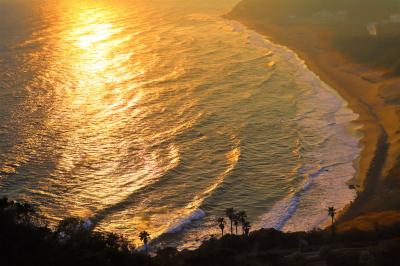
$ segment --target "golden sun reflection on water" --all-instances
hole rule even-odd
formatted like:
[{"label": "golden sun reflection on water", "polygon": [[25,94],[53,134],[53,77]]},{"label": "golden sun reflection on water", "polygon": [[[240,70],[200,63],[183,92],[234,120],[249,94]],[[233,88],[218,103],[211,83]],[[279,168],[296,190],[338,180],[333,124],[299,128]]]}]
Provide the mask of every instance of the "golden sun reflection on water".
[{"label": "golden sun reflection on water", "polygon": [[[123,234],[136,244],[140,244],[136,233],[147,229],[154,239],[166,232],[179,232],[183,225],[205,218],[203,206],[234,171],[241,155],[240,139],[236,128],[225,127],[209,129],[201,124],[206,113],[220,113],[218,106],[223,108],[230,100],[224,97],[220,103],[214,102],[214,95],[218,90],[218,86],[195,91],[196,87],[209,82],[202,77],[203,69],[199,68],[196,76],[187,80],[187,76],[193,73],[191,67],[203,62],[192,63],[192,52],[202,53],[203,49],[192,48],[195,38],[187,35],[198,33],[165,22],[171,17],[168,11],[160,21],[155,21],[152,11],[142,17],[137,10],[118,5],[118,1],[109,2],[64,0],[54,1],[48,0],[43,8],[43,22],[50,24],[44,31],[38,31],[28,44],[40,43],[38,54],[30,54],[41,64],[29,85],[30,98],[46,107],[42,128],[31,132],[32,136],[22,150],[42,150],[42,154],[48,154],[52,164],[42,180],[34,181],[30,192],[41,201],[41,211],[54,222],[68,216],[88,217],[95,221],[97,229]],[[211,232],[206,231],[190,235],[195,238],[206,236]],[[242,97],[234,92],[233,97],[232,102]],[[29,102],[24,105],[34,108],[38,104]],[[38,141],[37,135],[43,136],[43,142]],[[206,166],[202,165],[203,158],[207,158]]]},{"label": "golden sun reflection on water", "polygon": [[[13,118],[5,127],[10,136],[0,143],[15,142],[5,148],[4,163],[0,162],[0,174],[7,178],[0,181],[0,191],[23,197],[39,206],[45,215],[53,222],[68,216],[90,217],[99,229],[123,234],[138,245],[137,232],[147,229],[154,239],[166,232],[176,232],[161,236],[157,240],[186,247],[198,244],[216,231],[215,220],[228,205],[249,211],[249,217],[270,221],[262,216],[276,202],[297,189],[306,167],[326,146],[320,131],[324,122],[315,111],[314,86],[295,85],[292,75],[288,84],[287,74],[296,68],[296,75],[309,81],[309,75],[302,72],[303,66],[288,60],[287,51],[275,50],[259,36],[235,24],[222,19],[202,1],[166,0],[110,0],[106,1],[84,0],[37,0],[42,13],[24,39],[16,45],[22,61],[17,61],[9,76],[22,77],[21,100],[8,97]],[[304,132],[301,123],[304,119],[318,128],[314,131]],[[305,156],[304,144],[310,140],[310,155]],[[304,207],[305,211],[313,210],[315,199],[310,197],[312,204]],[[266,68],[266,60],[277,62],[276,67]],[[299,131],[306,137],[315,135],[315,139],[299,138]],[[320,115],[331,113],[329,106]],[[8,100],[0,99],[1,107]],[[215,6],[220,0],[208,4]],[[10,91],[15,88],[10,81]]]},{"label": "golden sun reflection on water", "polygon": [[[102,3],[88,1],[81,4],[70,5],[68,14],[64,14],[63,28],[59,36],[57,46],[61,48],[54,53],[54,61],[47,69],[49,75],[59,75],[56,79],[63,80],[64,76],[69,78],[55,88],[58,98],[47,125],[48,129],[59,127],[62,120],[63,149],[61,150],[54,179],[63,178],[60,183],[64,183],[68,189],[68,201],[73,202],[75,206],[67,206],[70,214],[99,220],[98,228],[128,234],[133,241],[137,241],[134,236],[137,232],[147,229],[154,237],[165,231],[168,224],[163,225],[160,221],[174,216],[183,215],[182,211],[174,210],[174,206],[154,207],[151,213],[137,213],[137,210],[147,211],[146,200],[136,199],[140,204],[133,209],[128,206],[123,208],[117,207],[130,199],[135,192],[155,182],[168,171],[177,166],[179,162],[179,149],[172,143],[165,147],[157,148],[153,139],[158,133],[162,141],[165,131],[135,134],[134,140],[123,134],[132,134],[142,129],[136,128],[135,121],[142,119],[137,115],[147,113],[143,98],[140,78],[147,70],[141,64],[140,59],[135,58],[136,48],[131,39],[137,33],[127,30],[127,25],[118,20],[126,14],[116,7],[106,6]],[[174,134],[174,128],[168,128],[168,134]]]},{"label": "golden sun reflection on water", "polygon": [[[97,229],[123,234],[136,244],[140,244],[136,233],[146,229],[159,243],[169,246],[193,247],[216,232],[215,220],[228,205],[248,211],[249,217],[256,225],[273,224],[288,216],[286,204],[303,189],[303,181],[323,174],[322,182],[301,193],[305,204],[297,206],[289,228],[306,228],[321,218],[317,212],[321,203],[336,199],[336,191],[331,189],[332,180],[338,180],[336,175],[349,176],[357,145],[342,134],[342,127],[333,129],[331,121],[339,103],[329,95],[315,94],[320,84],[292,54],[265,41],[263,37],[218,16],[233,7],[229,0],[204,1],[166,0],[41,0],[34,1],[40,14],[31,17],[23,30],[16,30],[11,37],[0,35],[1,70],[8,76],[0,87],[0,122],[0,136],[5,136],[0,143],[0,193],[34,203],[53,224],[64,217],[75,216],[93,219]],[[353,195],[345,191],[339,203],[346,203]],[[263,215],[277,204],[273,217]],[[271,60],[277,62],[275,67],[267,68],[266,63]],[[12,49],[2,49],[4,39]],[[351,154],[350,158],[338,158],[345,153]],[[325,164],[314,169],[322,158]],[[345,160],[343,164],[337,165],[338,159]],[[323,172],[325,165],[332,169]],[[349,190],[343,182],[343,191]]]},{"label": "golden sun reflection on water", "polygon": [[[173,53],[163,54],[164,50],[155,52],[151,48],[161,37],[156,31],[147,34],[145,41],[140,33],[148,29],[146,23],[138,22],[139,27],[131,27],[126,10],[97,1],[73,2],[66,1],[59,19],[57,38],[51,38],[51,46],[48,65],[43,71],[43,76],[48,77],[56,94],[51,113],[46,122],[47,131],[55,130],[61,132],[57,145],[60,149],[56,167],[51,182],[55,186],[62,184],[66,193],[57,196],[59,205],[71,215],[91,218],[98,221],[97,229],[123,233],[138,245],[137,232],[147,229],[154,238],[168,231],[178,230],[181,223],[185,223],[187,217],[202,217],[203,211],[199,209],[208,197],[219,187],[235,168],[240,156],[240,142],[235,135],[224,131],[217,133],[223,138],[227,137],[228,141],[221,156],[221,167],[205,178],[198,174],[199,182],[193,182],[192,176],[173,171],[180,165],[180,146],[173,141],[182,132],[189,130],[201,116],[203,112],[191,113],[191,109],[196,106],[197,99],[182,100],[182,94],[177,94],[178,98],[171,98],[171,87],[162,83],[181,76],[186,70],[178,64],[181,59]],[[158,72],[158,66],[153,61],[163,57],[171,58],[177,66],[164,72]],[[151,185],[161,180],[163,185],[154,190]],[[50,211],[49,217],[60,218],[60,213]],[[149,72],[157,73],[152,78],[141,78]],[[208,137],[190,141],[207,142]],[[156,85],[149,89],[147,83]],[[172,106],[175,110],[164,111]],[[214,156],[211,148],[209,157]]]},{"label": "golden sun reflection on water", "polygon": [[[129,34],[121,34],[124,30],[114,22],[119,15],[116,10],[93,1],[89,1],[82,3],[76,3],[69,6],[68,12],[64,15],[63,28],[61,32],[58,45],[62,51],[56,51],[54,56],[55,62],[47,68],[50,75],[59,75],[58,79],[62,80],[64,75],[68,79],[55,88],[59,96],[54,108],[52,116],[47,123],[48,127],[58,127],[62,120],[63,134],[63,146],[57,168],[58,174],[71,173],[70,181],[73,185],[74,190],[69,193],[76,205],[72,213],[77,215],[86,214],[119,202],[142,185],[134,183],[135,174],[117,178],[113,177],[120,167],[120,163],[129,153],[125,142],[119,132],[127,121],[132,118],[132,112],[123,112],[127,109],[133,108],[139,113],[140,92],[135,90],[134,77],[142,73],[139,64],[134,64],[135,68],[131,68],[132,50],[127,50],[127,44],[131,38]],[[96,204],[92,207],[84,203],[89,194],[97,200]],[[153,163],[144,155],[143,160],[147,160],[156,168],[157,164]],[[145,141],[138,140],[142,145],[146,145]]]}]

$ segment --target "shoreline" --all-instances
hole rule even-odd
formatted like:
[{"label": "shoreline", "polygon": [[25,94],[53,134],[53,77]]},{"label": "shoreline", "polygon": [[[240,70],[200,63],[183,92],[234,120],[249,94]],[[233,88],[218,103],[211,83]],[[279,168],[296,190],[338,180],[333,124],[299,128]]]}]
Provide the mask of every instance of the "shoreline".
[{"label": "shoreline", "polygon": [[[372,76],[376,77],[384,74],[353,62],[339,53],[330,43],[332,36],[327,30],[317,25],[299,25],[286,27],[269,22],[265,23],[256,20],[239,18],[228,13],[225,18],[238,21],[247,27],[261,34],[274,43],[285,46],[297,54],[310,70],[333,89],[348,103],[348,107],[359,116],[355,123],[362,125],[355,131],[361,133],[360,144],[362,149],[358,159],[353,163],[357,171],[353,179],[348,181],[348,185],[357,189],[357,197],[342,210],[338,219],[339,224],[346,224],[342,227],[355,227],[372,228],[377,223],[391,223],[391,221],[382,221],[386,211],[384,206],[380,206],[376,198],[378,192],[382,186],[382,177],[388,175],[397,162],[388,162],[387,158],[398,154],[398,149],[390,143],[398,138],[396,132],[391,132],[390,127],[393,121],[398,121],[395,105],[391,106],[382,99],[380,89],[387,80],[372,81],[367,77]],[[398,219],[398,215],[392,215],[394,221]]]}]

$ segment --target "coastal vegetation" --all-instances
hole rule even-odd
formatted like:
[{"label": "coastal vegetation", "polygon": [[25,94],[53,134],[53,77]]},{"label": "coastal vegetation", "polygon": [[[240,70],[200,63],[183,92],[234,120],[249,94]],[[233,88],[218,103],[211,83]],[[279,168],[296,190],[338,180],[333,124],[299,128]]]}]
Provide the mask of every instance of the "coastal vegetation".
[{"label": "coastal vegetation", "polygon": [[337,31],[334,37],[332,44],[345,55],[357,62],[381,69],[385,70],[389,76],[400,76],[400,33],[398,25],[378,25],[379,32],[376,36],[372,36],[363,32],[359,32],[355,33],[343,31]]},{"label": "coastal vegetation", "polygon": [[[54,228],[50,228],[41,215],[30,204],[14,202],[3,197],[0,201],[0,255],[2,259],[2,265],[130,265],[178,266],[215,265],[321,265],[355,266],[362,265],[400,265],[400,255],[398,251],[400,244],[400,224],[396,224],[389,227],[378,226],[372,231],[364,232],[357,230],[351,230],[340,232],[334,235],[330,234],[329,230],[315,230],[308,232],[285,233],[272,229],[265,229],[249,232],[250,227],[248,221],[243,222],[244,235],[227,234],[219,239],[213,238],[206,241],[196,250],[185,250],[179,251],[172,247],[166,247],[160,250],[152,251],[150,255],[130,245],[128,241],[121,236],[112,233],[96,232],[92,227],[90,222],[75,218],[69,218],[62,221]],[[138,235],[146,245],[150,236],[147,231],[143,231]]]},{"label": "coastal vegetation", "polygon": [[226,209],[225,213],[228,218],[229,218],[230,222],[230,231],[232,235],[233,233],[233,222],[235,219],[236,214],[234,208],[229,208],[227,209]]},{"label": "coastal vegetation", "polygon": [[217,219],[218,225],[219,229],[220,227],[221,233],[222,238],[224,235],[224,231],[225,225],[226,223],[224,218],[222,217],[221,217]]},{"label": "coastal vegetation", "polygon": [[[235,232],[236,236],[238,234],[238,230],[237,229],[240,221],[242,228],[242,234],[245,235],[249,235],[249,233],[251,226],[250,222],[247,219],[247,214],[245,211],[241,211],[235,212],[237,211],[233,208],[227,208],[225,212],[225,213],[227,217],[230,221],[230,227],[231,235],[233,235],[233,223],[235,226]],[[218,219],[222,219],[224,218],[220,218]],[[221,225],[220,223],[220,227],[221,229]]]},{"label": "coastal vegetation", "polygon": [[150,236],[150,234],[146,231],[142,231],[139,235],[140,240],[143,242],[145,248],[146,254],[148,251],[148,243]]},{"label": "coastal vegetation", "polygon": [[332,224],[332,228],[334,225],[334,220],[336,213],[336,209],[333,207],[329,207],[328,210],[328,214],[331,218]]}]

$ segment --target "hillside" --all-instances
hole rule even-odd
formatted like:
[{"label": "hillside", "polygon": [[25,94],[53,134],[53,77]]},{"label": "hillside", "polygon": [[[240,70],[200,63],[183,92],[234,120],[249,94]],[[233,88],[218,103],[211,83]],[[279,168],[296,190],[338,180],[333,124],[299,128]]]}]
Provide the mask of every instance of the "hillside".
[{"label": "hillside", "polygon": [[238,15],[259,16],[271,16],[274,18],[280,18],[284,19],[284,16],[291,16],[310,17],[322,12],[329,12],[333,14],[337,13],[348,14],[348,21],[352,23],[369,21],[370,22],[379,20],[388,19],[390,15],[398,14],[400,7],[400,2],[396,0],[387,0],[383,1],[375,0],[337,0],[333,1],[319,0],[244,0],[237,5],[237,6],[232,12]]},{"label": "hillside", "polygon": [[300,24],[309,23],[322,26],[330,30],[333,34],[333,45],[343,53],[356,61],[373,67],[384,68],[391,74],[400,75],[400,1],[396,0],[388,0],[384,1],[374,0],[341,0],[333,1],[311,0],[244,0],[237,5],[230,15],[231,17],[255,21],[259,23],[277,23],[289,27]]}]

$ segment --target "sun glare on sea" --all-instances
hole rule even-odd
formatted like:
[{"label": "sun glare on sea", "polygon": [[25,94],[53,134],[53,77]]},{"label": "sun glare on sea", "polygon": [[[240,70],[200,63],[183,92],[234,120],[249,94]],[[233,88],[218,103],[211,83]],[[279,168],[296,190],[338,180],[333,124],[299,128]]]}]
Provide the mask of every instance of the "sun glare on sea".
[{"label": "sun glare on sea", "polygon": [[88,48],[93,45],[97,42],[102,41],[108,38],[112,35],[112,25],[110,24],[91,24],[86,27],[77,29],[75,33],[75,34],[80,35],[80,36],[77,41],[77,45],[82,48]]},{"label": "sun glare on sea", "polygon": [[[144,107],[139,104],[143,101],[139,78],[146,71],[137,55],[140,45],[135,45],[136,28],[128,28],[126,22],[120,18],[128,15],[130,11],[105,2],[90,1],[74,2],[63,7],[59,10],[68,10],[60,15],[60,33],[54,45],[60,49],[53,51],[54,57],[47,72],[48,76],[57,73],[59,80],[67,80],[54,88],[60,99],[53,111],[54,117],[58,118],[51,122],[56,126],[62,118],[65,146],[57,162],[57,170],[63,173],[76,173],[75,177],[84,176],[81,180],[70,179],[70,183],[76,182],[80,189],[69,196],[69,200],[76,203],[70,214],[82,217],[91,217],[102,210],[118,204],[137,190],[147,184],[139,181],[145,171],[147,178],[157,177],[157,173],[164,171],[163,164],[151,154],[144,153],[138,156],[144,163],[146,169],[133,169],[125,174],[117,174],[120,170],[122,161],[126,161],[129,147],[120,133],[134,120],[136,114],[144,111]],[[150,225],[139,217],[130,219],[125,226],[131,230],[135,228],[144,229]],[[122,226],[111,217],[110,220],[99,222],[98,227],[107,231],[111,231]],[[135,142],[144,150],[148,150],[149,144],[145,137],[136,137]],[[81,200],[89,195],[96,199],[96,205],[88,206]],[[89,168],[82,167],[82,160]],[[150,230],[153,235],[161,233]]]},{"label": "sun glare on sea", "polygon": [[[60,155],[56,168],[63,173],[70,173],[79,170],[77,174],[87,177],[87,180],[79,181],[79,186],[84,188],[71,195],[73,201],[78,203],[73,215],[90,212],[86,206],[79,206],[80,199],[88,194],[95,195],[99,202],[98,206],[107,206],[117,203],[138,188],[132,185],[121,193],[119,189],[123,184],[129,181],[124,178],[114,179],[112,174],[117,170],[126,153],[124,147],[120,147],[121,140],[118,136],[126,121],[133,116],[128,110],[134,107],[140,100],[140,93],[136,90],[137,86],[135,79],[143,70],[141,64],[133,62],[135,47],[131,45],[131,34],[117,19],[125,14],[118,8],[102,2],[86,1],[80,3],[76,2],[57,8],[64,11],[60,16],[57,29],[57,38],[53,38],[51,53],[48,67],[44,70],[46,75],[61,81],[51,86],[58,98],[52,111],[53,120],[49,119],[47,128],[59,126],[61,119],[63,124],[63,140],[66,144]],[[82,160],[90,166],[97,165],[103,165],[94,171],[80,166]],[[94,180],[100,180],[99,184],[93,185]],[[127,179],[135,178],[134,174],[127,177]],[[103,158],[112,158],[106,162]],[[140,111],[140,107],[134,109]]]}]

